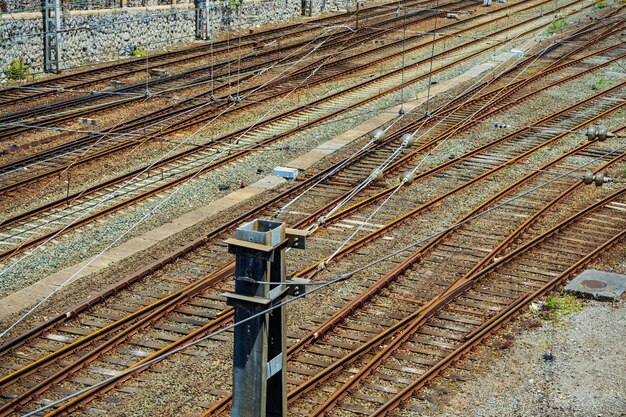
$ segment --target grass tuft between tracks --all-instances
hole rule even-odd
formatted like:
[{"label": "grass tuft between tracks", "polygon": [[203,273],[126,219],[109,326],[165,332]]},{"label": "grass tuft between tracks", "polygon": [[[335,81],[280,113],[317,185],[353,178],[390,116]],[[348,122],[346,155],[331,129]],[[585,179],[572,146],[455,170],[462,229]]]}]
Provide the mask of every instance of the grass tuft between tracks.
[{"label": "grass tuft between tracks", "polygon": [[542,309],[543,311],[542,318],[556,322],[560,322],[565,317],[575,312],[581,311],[583,307],[582,302],[576,296],[569,294],[562,294],[555,297],[548,296]]}]

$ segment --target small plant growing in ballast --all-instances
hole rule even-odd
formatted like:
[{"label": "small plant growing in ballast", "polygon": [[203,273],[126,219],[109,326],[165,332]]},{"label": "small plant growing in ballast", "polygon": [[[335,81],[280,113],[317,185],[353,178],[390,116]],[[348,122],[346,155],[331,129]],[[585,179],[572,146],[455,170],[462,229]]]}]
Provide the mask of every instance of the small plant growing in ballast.
[{"label": "small plant growing in ballast", "polygon": [[146,56],[146,50],[140,47],[135,47],[132,52],[131,55],[137,57],[142,57]]},{"label": "small plant growing in ballast", "polygon": [[29,66],[26,63],[24,57],[20,57],[12,61],[9,65],[4,71],[6,75],[9,80],[22,80],[28,77]]},{"label": "small plant growing in ballast", "polygon": [[563,30],[567,24],[567,23],[566,19],[561,17],[553,21],[548,29],[549,34],[554,34],[559,32]]},{"label": "small plant growing in ballast", "polygon": [[552,297],[547,297],[543,308],[544,312],[543,317],[544,319],[551,320],[556,323],[562,321],[564,317],[572,313],[582,310],[582,304],[574,295],[568,294]]},{"label": "small plant growing in ballast", "polygon": [[608,6],[605,0],[600,0],[594,4],[594,8],[597,9],[602,9]]},{"label": "small plant growing in ballast", "polygon": [[603,78],[601,76],[595,84],[592,85],[592,90],[597,91],[601,90],[605,88],[607,84],[607,81]]}]

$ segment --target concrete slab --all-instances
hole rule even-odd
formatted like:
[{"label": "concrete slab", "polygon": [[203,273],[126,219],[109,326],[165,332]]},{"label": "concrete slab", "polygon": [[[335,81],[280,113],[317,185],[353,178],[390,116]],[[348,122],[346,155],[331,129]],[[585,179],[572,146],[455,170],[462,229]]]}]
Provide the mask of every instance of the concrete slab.
[{"label": "concrete slab", "polygon": [[565,291],[592,298],[599,300],[619,300],[626,289],[626,275],[624,275],[589,269],[579,275],[565,286]]},{"label": "concrete slab", "polygon": [[[140,251],[147,249],[156,243],[230,208],[267,190],[273,189],[287,181],[283,178],[270,175],[245,188],[236,190],[221,198],[142,235],[129,240],[95,260],[90,259],[52,274],[36,283],[0,300],[3,307],[0,311],[0,319],[31,305],[60,285],[71,276],[74,281],[97,272]],[[427,89],[418,93],[415,99],[389,108],[348,131],[322,144],[284,166],[305,170],[327,156],[396,118],[400,109],[409,112],[425,102],[427,97]],[[511,53],[504,53],[492,60],[475,66],[464,73],[452,79],[441,82],[430,87],[430,98],[434,97],[478,76],[490,69],[499,62],[510,58]],[[523,45],[515,48],[525,51],[535,44],[536,39],[532,38]]]}]

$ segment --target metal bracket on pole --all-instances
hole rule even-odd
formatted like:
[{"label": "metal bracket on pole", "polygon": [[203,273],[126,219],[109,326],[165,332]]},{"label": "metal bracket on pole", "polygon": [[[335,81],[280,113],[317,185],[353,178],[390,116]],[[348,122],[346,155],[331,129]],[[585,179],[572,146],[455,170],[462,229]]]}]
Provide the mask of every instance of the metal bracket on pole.
[{"label": "metal bracket on pole", "polygon": [[232,415],[250,417],[283,417],[287,415],[286,388],[286,356],[285,309],[281,306],[263,314],[268,308],[278,306],[289,292],[285,284],[285,252],[288,247],[304,249],[306,232],[286,228],[283,223],[257,219],[238,228],[235,237],[225,241],[229,246],[229,253],[236,254],[235,285],[235,293],[225,293],[228,303],[235,308],[235,324],[247,320],[234,328],[233,393]]},{"label": "metal bracket on pole", "polygon": [[61,73],[61,55],[60,42],[61,20],[61,13],[60,0],[42,0],[42,5],[44,21],[44,72]]}]

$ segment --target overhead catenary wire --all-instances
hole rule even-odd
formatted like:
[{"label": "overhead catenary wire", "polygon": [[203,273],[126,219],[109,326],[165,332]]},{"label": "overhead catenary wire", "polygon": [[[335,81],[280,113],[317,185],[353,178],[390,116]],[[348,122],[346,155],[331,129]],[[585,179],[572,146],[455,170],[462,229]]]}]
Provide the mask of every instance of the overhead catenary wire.
[{"label": "overhead catenary wire", "polygon": [[[326,260],[319,265],[318,269],[323,269],[352,239],[363,228],[365,224],[369,223],[385,204],[386,205],[397,192],[407,181],[405,177],[393,191],[368,217],[349,237],[344,240]],[[434,151],[430,151],[428,155],[423,157],[421,161],[411,170],[411,174],[415,174],[416,170],[423,164],[428,157],[434,154]],[[543,54],[539,53],[535,58],[528,66],[520,71],[517,76],[512,79],[507,85],[508,86],[536,60]],[[346,204],[346,202],[342,201],[327,215],[322,217],[323,221],[337,211],[337,206]],[[451,133],[447,138],[436,145],[435,150],[447,142],[452,135]],[[445,117],[426,132],[421,135],[423,136],[426,134],[445,119]],[[470,117],[474,116],[490,103],[486,103]],[[420,127],[419,125],[415,130],[412,136],[416,134],[419,129],[424,126],[425,120]],[[476,95],[480,90],[475,92],[473,96],[467,99],[468,101]],[[369,175],[368,180],[373,179],[373,174]],[[496,77],[494,77],[487,85],[494,81]],[[454,130],[458,131],[460,125]],[[495,100],[497,96],[491,99]],[[546,50],[551,47],[549,45]],[[351,194],[350,199],[354,194]]]},{"label": "overhead catenary wire", "polygon": [[[318,292],[327,287],[352,278],[353,276],[387,260],[397,256],[459,227],[529,194],[558,180],[558,177],[539,184],[526,191],[513,196],[464,220],[442,229],[426,237],[417,240],[406,246],[357,268],[324,281],[314,283],[313,288],[279,303],[238,322],[234,323],[174,349],[134,367],[129,368],[117,374],[58,400],[45,405],[24,415],[24,417],[30,417],[87,393],[96,388],[113,382],[125,376],[154,364],[175,354],[233,329],[238,326],[263,316],[277,309],[300,300],[307,296]],[[626,151],[626,145],[612,150],[604,155],[598,156],[594,160],[577,167],[562,176],[581,169],[594,162],[617,152],[622,152]]]},{"label": "overhead catenary wire", "polygon": [[[331,212],[326,215],[321,217],[320,221],[323,222],[326,218],[330,216],[336,212],[342,207],[355,195],[372,181],[374,177],[374,173],[372,173],[358,186],[345,198],[335,206]],[[379,171],[385,167],[389,162],[392,159],[397,155],[402,146],[400,146],[386,161],[377,168]],[[405,114],[401,114],[400,118],[396,119],[390,126],[388,126],[385,130],[389,129],[396,123],[401,119],[407,115]],[[537,59],[542,54],[538,54],[536,58]],[[495,78],[491,80],[494,81]]]},{"label": "overhead catenary wire", "polygon": [[[149,125],[135,130],[130,132],[131,133],[135,131],[145,131],[150,128],[154,127],[160,124],[168,121],[173,118],[180,117],[180,115],[189,114],[200,111],[205,107],[213,103],[213,100],[209,100],[202,106],[185,110],[183,113],[179,113],[166,118],[160,120]],[[87,152],[94,147],[102,143],[103,137],[97,141],[85,148],[84,153],[76,155],[75,161],[77,161]],[[265,73],[272,66],[264,68]],[[298,50],[296,50],[291,53],[294,54],[298,52]],[[274,67],[279,67],[276,62]],[[307,45],[303,45],[300,49],[305,47]],[[109,136],[114,133],[109,132]],[[115,128],[115,126],[110,129],[111,130]],[[145,137],[145,134],[140,136]],[[122,132],[127,134],[129,132]],[[195,134],[190,136],[193,137]],[[67,167],[69,168],[72,164]],[[265,83],[266,85],[269,81]]]},{"label": "overhead catenary wire", "polygon": [[[0,334],[0,338],[3,337],[54,295],[68,284],[86,268],[108,250],[138,225],[147,219],[166,202],[170,199],[201,172],[200,170],[186,181],[172,193],[160,201],[153,209],[149,211],[137,221],[130,226],[103,250],[75,272],[53,290],[44,297],[3,331]],[[0,272],[0,276],[5,274],[21,261],[32,255],[35,251],[33,250]],[[199,131],[203,129],[219,117],[218,115],[198,130]],[[313,53],[317,48],[321,47],[326,40],[322,40],[320,44],[308,53]],[[54,237],[59,235],[62,232],[59,232],[45,242],[46,243]],[[230,143],[228,147],[236,146],[236,143]],[[304,83],[307,79],[306,78],[300,83]],[[248,129],[254,128],[254,124]],[[41,248],[43,244],[36,247]],[[211,164],[210,161],[205,165]],[[313,71],[310,76],[314,75]]]}]

